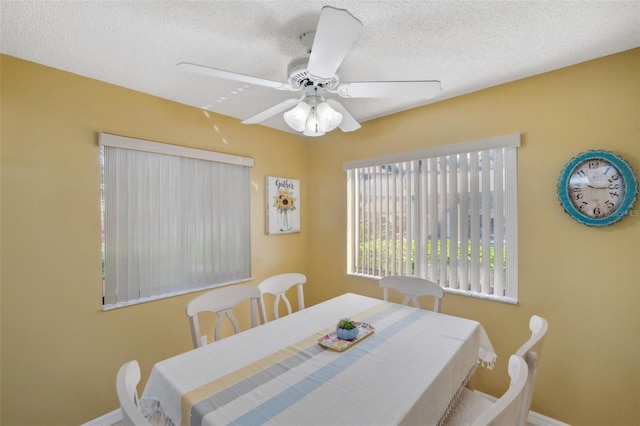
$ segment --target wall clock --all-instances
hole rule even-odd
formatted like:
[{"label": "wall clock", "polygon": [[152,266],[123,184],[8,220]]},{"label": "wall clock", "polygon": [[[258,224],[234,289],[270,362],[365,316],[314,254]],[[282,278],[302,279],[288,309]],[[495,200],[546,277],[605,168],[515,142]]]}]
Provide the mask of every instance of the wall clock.
[{"label": "wall clock", "polygon": [[623,218],[633,206],[638,194],[638,180],[632,169],[626,161],[615,153],[603,150],[591,150],[579,154],[567,163],[561,173],[558,183],[558,194],[562,207],[575,220],[589,226],[602,226],[609,225]]}]

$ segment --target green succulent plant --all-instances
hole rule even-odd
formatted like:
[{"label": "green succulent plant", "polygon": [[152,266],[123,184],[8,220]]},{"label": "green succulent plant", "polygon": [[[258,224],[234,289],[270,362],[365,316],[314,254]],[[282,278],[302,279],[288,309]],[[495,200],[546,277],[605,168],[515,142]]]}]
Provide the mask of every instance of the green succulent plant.
[{"label": "green succulent plant", "polygon": [[348,318],[341,318],[337,324],[337,327],[342,329],[349,330],[356,328],[356,324],[355,323],[352,319]]}]

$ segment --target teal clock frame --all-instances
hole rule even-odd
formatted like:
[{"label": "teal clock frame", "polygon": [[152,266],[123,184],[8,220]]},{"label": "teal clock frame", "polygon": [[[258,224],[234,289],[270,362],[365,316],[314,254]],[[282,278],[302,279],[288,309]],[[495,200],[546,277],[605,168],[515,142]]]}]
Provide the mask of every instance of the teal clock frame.
[{"label": "teal clock frame", "polygon": [[[558,182],[557,189],[560,202],[566,213],[575,220],[586,225],[599,227],[610,225],[622,219],[629,211],[633,206],[636,200],[638,192],[638,180],[631,166],[621,157],[613,152],[602,150],[590,150],[579,154],[573,158],[566,164],[561,173]],[[569,179],[576,167],[586,161],[595,159],[599,159],[607,161],[614,165],[619,172],[625,189],[625,193],[624,198],[617,211],[608,216],[600,218],[593,218],[585,215],[578,209],[573,204],[570,199]]]}]

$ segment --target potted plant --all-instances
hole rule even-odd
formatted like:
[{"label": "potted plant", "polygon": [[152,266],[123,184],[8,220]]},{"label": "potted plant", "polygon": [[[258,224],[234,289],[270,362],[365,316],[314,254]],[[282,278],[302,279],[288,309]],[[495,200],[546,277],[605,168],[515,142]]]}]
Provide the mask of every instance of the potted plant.
[{"label": "potted plant", "polygon": [[337,337],[343,340],[348,340],[350,341],[355,339],[358,335],[358,328],[356,322],[349,318],[341,318],[337,324],[336,329],[336,333]]}]

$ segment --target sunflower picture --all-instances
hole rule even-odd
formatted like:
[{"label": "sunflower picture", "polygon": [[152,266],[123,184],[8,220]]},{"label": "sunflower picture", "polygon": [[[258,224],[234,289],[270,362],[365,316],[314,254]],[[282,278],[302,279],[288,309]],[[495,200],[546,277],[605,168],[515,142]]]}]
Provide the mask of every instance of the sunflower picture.
[{"label": "sunflower picture", "polygon": [[283,190],[273,197],[274,199],[274,204],[273,206],[277,208],[279,212],[287,211],[291,211],[295,210],[295,199],[290,191],[286,190]]},{"label": "sunflower picture", "polygon": [[266,230],[267,234],[280,234],[300,232],[299,195],[299,181],[295,179],[275,177],[267,177],[266,181],[267,191],[267,223]]}]

